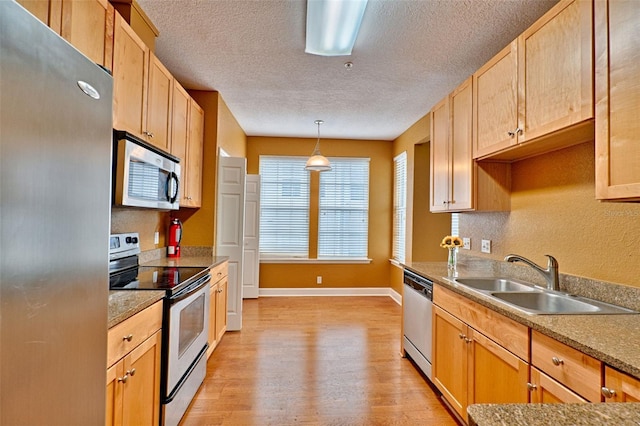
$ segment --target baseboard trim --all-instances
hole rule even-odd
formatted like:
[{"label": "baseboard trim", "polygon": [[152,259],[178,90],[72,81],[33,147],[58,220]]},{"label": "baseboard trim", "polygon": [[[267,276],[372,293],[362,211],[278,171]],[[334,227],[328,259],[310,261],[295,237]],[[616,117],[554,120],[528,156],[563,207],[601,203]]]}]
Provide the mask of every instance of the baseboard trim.
[{"label": "baseboard trim", "polygon": [[367,288],[360,287],[356,288],[259,288],[259,297],[284,297],[307,296],[387,296],[391,298],[398,304],[402,305],[402,296],[396,291],[389,287],[369,287]]}]

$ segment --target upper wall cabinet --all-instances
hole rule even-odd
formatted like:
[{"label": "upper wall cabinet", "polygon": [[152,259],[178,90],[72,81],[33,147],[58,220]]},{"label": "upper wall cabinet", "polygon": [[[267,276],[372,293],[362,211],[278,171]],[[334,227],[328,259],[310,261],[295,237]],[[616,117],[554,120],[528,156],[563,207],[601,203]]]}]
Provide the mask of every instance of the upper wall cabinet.
[{"label": "upper wall cabinet", "polygon": [[606,0],[596,0],[595,5],[595,21],[596,31],[595,44],[597,61],[596,66],[596,198],[606,200],[640,200],[640,102],[640,8],[637,1]]},{"label": "upper wall cabinet", "polygon": [[115,13],[114,25],[113,74],[114,79],[113,98],[113,125],[115,129],[127,131],[146,140],[146,110],[148,70],[150,52],[148,48],[120,15]]},{"label": "upper wall cabinet", "polygon": [[150,143],[167,152],[170,150],[171,125],[172,99],[174,78],[154,54],[150,52],[149,59],[149,68],[147,87],[146,124],[143,134]]},{"label": "upper wall cabinet", "polygon": [[59,34],[61,33],[62,17],[62,4],[61,0],[16,0],[20,4],[37,18],[50,27],[54,31]]},{"label": "upper wall cabinet", "polygon": [[469,78],[447,97],[437,104],[431,111],[431,145],[430,170],[431,174],[430,195],[430,212],[450,212],[476,210],[510,210],[510,165],[503,163],[495,163],[477,164],[472,157],[472,79]]},{"label": "upper wall cabinet", "polygon": [[593,65],[592,2],[587,0],[563,0],[554,7],[503,50],[474,74],[474,158],[488,158],[504,160],[514,160],[593,139]]},{"label": "upper wall cabinet", "polygon": [[112,71],[114,8],[107,0],[62,0],[62,25],[60,34],[64,38],[94,62]]}]

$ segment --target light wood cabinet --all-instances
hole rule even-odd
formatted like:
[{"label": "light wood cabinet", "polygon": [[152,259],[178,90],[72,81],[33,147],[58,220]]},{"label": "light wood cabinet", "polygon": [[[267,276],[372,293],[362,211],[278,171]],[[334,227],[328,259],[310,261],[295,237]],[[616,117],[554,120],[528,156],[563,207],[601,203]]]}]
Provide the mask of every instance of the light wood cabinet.
[{"label": "light wood cabinet", "polygon": [[180,207],[200,207],[202,198],[202,170],[204,135],[204,110],[195,102],[178,82],[174,80],[172,119],[171,153],[181,159],[180,202]]},{"label": "light wood cabinet", "polygon": [[60,35],[68,41],[94,62],[112,71],[114,18],[115,14],[113,6],[106,0],[62,0],[62,22]]},{"label": "light wood cabinet", "polygon": [[640,22],[640,9],[636,1],[618,1],[596,0],[595,10],[596,88],[596,198],[604,200],[640,200],[640,121],[637,116],[640,109]]},{"label": "light wood cabinet", "polygon": [[476,164],[472,157],[472,79],[469,78],[453,92],[434,107],[431,112],[431,146],[430,169],[431,175],[430,212],[448,212],[478,210],[510,210],[510,168],[508,164],[498,163]]},{"label": "light wood cabinet", "polygon": [[474,158],[490,158],[504,160],[513,160],[592,140],[594,111],[593,104],[592,2],[588,0],[563,0],[527,29],[514,41],[475,73],[473,77],[474,91]]},{"label": "light wood cabinet", "polygon": [[62,23],[62,0],[15,0],[20,4],[37,18],[57,33],[60,35]]},{"label": "light wood cabinet", "polygon": [[[458,414],[465,420],[467,406],[474,403],[523,403],[528,401],[528,363],[524,360],[528,358],[528,330],[523,325],[521,330],[516,330],[520,325],[494,312],[488,316],[483,314],[484,308],[462,297],[436,286],[434,291],[433,326],[433,382]],[[490,335],[500,335],[500,340],[508,342],[509,346],[524,354],[525,358],[521,358],[484,334],[485,330]],[[458,317],[459,312],[469,323]]]},{"label": "light wood cabinet", "polygon": [[157,425],[159,421],[160,399],[161,340],[162,307],[162,300],[109,330],[108,337],[108,352],[106,417],[105,421],[106,425]]},{"label": "light wood cabinet", "polygon": [[608,366],[605,366],[604,371],[604,385],[602,389],[602,393],[605,402],[640,402],[640,380],[626,374],[618,371]]},{"label": "light wood cabinet", "polygon": [[113,95],[113,125],[115,129],[127,131],[135,135],[145,139],[147,109],[147,90],[149,59],[150,53],[148,48],[120,15],[116,13],[114,21],[113,76],[114,80]]},{"label": "light wood cabinet", "polygon": [[591,402],[600,402],[601,375],[602,363],[594,358],[564,344],[533,329],[531,337],[531,364],[559,382]]},{"label": "light wood cabinet", "polygon": [[534,367],[531,367],[530,376],[530,381],[528,385],[531,394],[530,398],[530,402],[535,403],[586,403],[588,401],[550,377]]},{"label": "light wood cabinet", "polygon": [[207,357],[210,357],[226,331],[227,317],[227,290],[228,268],[228,262],[226,261],[213,268],[211,272],[210,296],[208,342],[209,347],[207,351]]},{"label": "light wood cabinet", "polygon": [[174,78],[154,54],[150,52],[149,57],[147,92],[146,123],[144,134],[148,142],[166,152],[170,152],[171,122],[173,87]]}]

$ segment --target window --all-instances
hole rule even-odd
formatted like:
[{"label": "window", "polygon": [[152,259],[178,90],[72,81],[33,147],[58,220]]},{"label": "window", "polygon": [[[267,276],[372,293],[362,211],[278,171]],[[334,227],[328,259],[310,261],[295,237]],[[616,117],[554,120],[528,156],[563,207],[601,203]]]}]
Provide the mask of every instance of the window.
[{"label": "window", "polygon": [[394,157],[394,168],[393,219],[393,239],[392,258],[399,262],[405,262],[406,236],[406,151]]},{"label": "window", "polygon": [[368,215],[369,193],[369,158],[330,158],[332,170],[320,174],[319,224],[318,235],[318,258],[366,258],[368,254]]},{"label": "window", "polygon": [[309,222],[309,172],[304,169],[307,157],[290,157],[260,156],[259,172],[261,176],[260,252],[262,257],[285,257],[290,258],[297,257],[308,258]]}]

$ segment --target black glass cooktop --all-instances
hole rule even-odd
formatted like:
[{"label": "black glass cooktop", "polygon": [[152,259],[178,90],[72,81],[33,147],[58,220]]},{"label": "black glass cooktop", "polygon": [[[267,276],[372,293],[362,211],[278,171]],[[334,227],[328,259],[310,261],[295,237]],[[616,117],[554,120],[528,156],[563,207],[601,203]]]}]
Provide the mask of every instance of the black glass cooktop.
[{"label": "black glass cooktop", "polygon": [[140,266],[117,273],[110,276],[110,290],[165,290],[170,294],[176,293],[181,288],[196,280],[200,275],[204,276],[208,268],[194,267],[162,267]]}]

